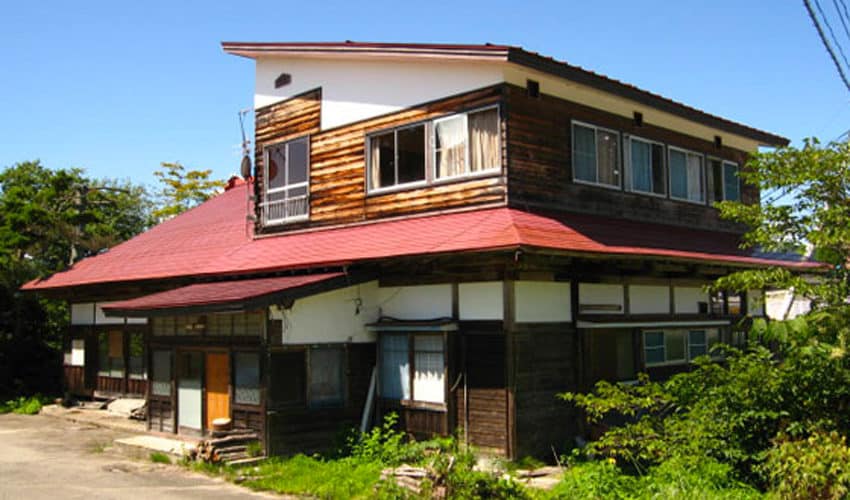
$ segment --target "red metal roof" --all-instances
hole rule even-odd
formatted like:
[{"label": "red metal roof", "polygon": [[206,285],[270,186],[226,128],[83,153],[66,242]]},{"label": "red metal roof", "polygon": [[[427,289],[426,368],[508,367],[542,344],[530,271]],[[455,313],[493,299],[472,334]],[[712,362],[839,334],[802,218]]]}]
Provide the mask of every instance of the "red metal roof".
[{"label": "red metal roof", "polygon": [[787,138],[718,116],[605,75],[516,46],[492,44],[383,43],[346,41],[342,42],[241,42],[227,41],[222,43],[223,50],[228,53],[250,58],[254,58],[264,55],[284,54],[300,56],[313,56],[346,55],[384,57],[430,57],[485,60],[509,62],[600,89],[702,124],[759,141],[766,145],[785,146],[790,142]]},{"label": "red metal roof", "polygon": [[322,274],[252,279],[194,284],[129,300],[114,302],[103,307],[106,312],[119,311],[123,314],[128,311],[150,311],[164,309],[173,309],[226,304],[248,301],[287,290],[292,290],[343,276],[343,273],[326,273]]},{"label": "red metal roof", "polygon": [[103,283],[190,277],[210,277],[338,266],[359,262],[397,257],[526,248],[590,255],[594,254],[637,256],[749,266],[774,265],[802,269],[819,267],[817,263],[772,259],[739,249],[737,236],[731,234],[579,214],[536,214],[508,208],[496,208],[385,221],[254,239],[247,218],[249,184],[236,186],[201,205],[99,255],[82,260],[68,270],[25,284],[24,290],[54,289]]}]

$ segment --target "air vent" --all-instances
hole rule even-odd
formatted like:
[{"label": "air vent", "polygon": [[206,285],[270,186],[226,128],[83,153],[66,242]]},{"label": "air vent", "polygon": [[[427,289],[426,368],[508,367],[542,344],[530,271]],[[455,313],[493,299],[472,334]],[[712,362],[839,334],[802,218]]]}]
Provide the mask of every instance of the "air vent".
[{"label": "air vent", "polygon": [[287,73],[281,73],[275,80],[275,88],[280,88],[287,85],[291,83],[291,75]]},{"label": "air vent", "polygon": [[643,115],[641,112],[635,111],[633,114],[634,124],[635,126],[640,127],[643,125]]},{"label": "air vent", "polygon": [[526,87],[528,97],[537,98],[540,96],[540,86],[539,82],[534,80],[528,79]]}]

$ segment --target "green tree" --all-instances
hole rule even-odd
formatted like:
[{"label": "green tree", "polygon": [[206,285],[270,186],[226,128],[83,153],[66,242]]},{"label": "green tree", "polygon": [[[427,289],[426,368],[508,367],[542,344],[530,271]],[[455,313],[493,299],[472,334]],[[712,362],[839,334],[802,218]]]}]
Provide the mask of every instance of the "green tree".
[{"label": "green tree", "polygon": [[158,207],[153,213],[154,217],[160,221],[166,220],[210,199],[225,185],[225,181],[210,179],[212,170],[188,170],[178,162],[162,162],[159,170],[154,173],[161,184],[161,188],[157,191]]},{"label": "green tree", "polygon": [[67,312],[64,303],[19,292],[19,287],[29,280],[63,270],[81,258],[94,254],[131,237],[147,228],[150,223],[150,203],[145,188],[123,181],[89,179],[81,169],[51,170],[35,160],[16,164],[0,172],[0,393],[51,389],[43,379],[43,374],[54,374],[60,365],[56,358],[67,319]]}]

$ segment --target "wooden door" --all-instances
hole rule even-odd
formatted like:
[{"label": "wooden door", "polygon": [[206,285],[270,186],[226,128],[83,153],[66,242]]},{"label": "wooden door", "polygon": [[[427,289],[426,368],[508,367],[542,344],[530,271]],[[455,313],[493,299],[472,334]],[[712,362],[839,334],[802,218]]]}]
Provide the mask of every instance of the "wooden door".
[{"label": "wooden door", "polygon": [[207,353],[206,358],[206,429],[212,429],[212,421],[218,418],[230,418],[229,386],[230,382],[229,357],[228,353]]}]

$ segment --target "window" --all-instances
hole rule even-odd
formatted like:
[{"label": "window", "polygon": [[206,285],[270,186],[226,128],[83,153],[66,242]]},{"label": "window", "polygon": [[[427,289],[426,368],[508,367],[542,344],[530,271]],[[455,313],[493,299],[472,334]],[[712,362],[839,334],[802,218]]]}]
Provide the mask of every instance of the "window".
[{"label": "window", "polygon": [[151,376],[152,380],[151,393],[156,396],[171,396],[172,368],[172,350],[154,350],[152,353],[152,372]]},{"label": "window", "polygon": [[702,203],[705,199],[704,192],[703,157],[699,154],[670,147],[669,152],[669,163],[670,193],[672,198],[682,200]]},{"label": "window", "polygon": [[144,380],[146,378],[145,361],[144,336],[142,333],[135,332],[129,334],[129,359],[128,374],[130,379]]},{"label": "window", "polygon": [[[445,371],[446,363],[443,337],[439,335],[382,334],[381,339],[381,397],[389,399],[409,400],[441,404],[445,403]],[[410,352],[412,348],[413,354],[411,359]]]},{"label": "window", "polygon": [[711,170],[713,189],[713,197],[714,201],[740,201],[740,184],[738,174],[738,165],[734,163],[717,159],[710,159],[709,162]]},{"label": "window", "polygon": [[99,359],[98,376],[102,377],[123,378],[124,372],[123,334],[120,331],[111,331],[99,333],[98,350]]},{"label": "window", "polygon": [[424,181],[426,170],[425,161],[426,157],[425,132],[425,124],[413,126],[395,130],[371,137],[369,141],[369,168],[370,190],[376,190],[401,185]]},{"label": "window", "polygon": [[270,353],[268,398],[269,406],[273,407],[300,406],[305,402],[306,382],[306,358],[304,350],[275,352]]},{"label": "window", "polygon": [[583,124],[573,123],[572,129],[573,143],[573,174],[574,180],[614,187],[620,187],[620,171],[619,134],[613,131]]},{"label": "window", "polygon": [[466,176],[499,169],[501,165],[501,154],[499,144],[499,117],[498,108],[491,108],[453,115],[428,122],[411,125],[368,136],[368,190],[372,191],[424,184],[434,181]]},{"label": "window", "polygon": [[70,364],[72,366],[85,366],[85,339],[72,339],[71,343]]},{"label": "window", "polygon": [[666,195],[666,187],[664,167],[664,148],[662,144],[643,140],[631,136],[627,141],[628,147],[629,170],[630,176],[630,191],[661,195]]},{"label": "window", "polygon": [[345,350],[340,347],[323,347],[321,348],[311,348],[309,354],[309,390],[310,406],[317,407],[340,406],[344,401],[344,361]]},{"label": "window", "polygon": [[305,137],[266,148],[264,188],[264,196],[261,204],[263,223],[271,225],[306,219],[309,211],[308,186],[309,158],[309,139]]},{"label": "window", "polygon": [[260,361],[259,354],[255,352],[236,352],[233,356],[235,389],[234,387],[234,402],[238,404],[260,405]]},{"label": "window", "polygon": [[699,356],[709,354],[712,346],[719,342],[719,331],[715,329],[673,329],[649,331],[644,331],[644,352],[646,366],[683,363],[694,359]]}]

